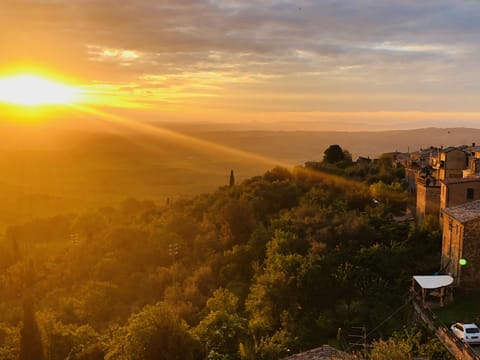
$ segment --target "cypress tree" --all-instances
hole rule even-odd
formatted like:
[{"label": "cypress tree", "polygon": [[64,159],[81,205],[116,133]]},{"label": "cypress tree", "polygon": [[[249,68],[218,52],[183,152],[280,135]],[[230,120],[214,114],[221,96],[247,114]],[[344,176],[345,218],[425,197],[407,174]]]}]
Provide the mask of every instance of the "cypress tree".
[{"label": "cypress tree", "polygon": [[23,308],[24,313],[23,326],[20,333],[20,353],[19,360],[44,360],[44,355],[40,332],[38,325],[36,321],[33,306],[33,301],[31,297],[27,296],[24,301]]},{"label": "cypress tree", "polygon": [[229,186],[232,187],[235,185],[235,181],[234,172],[232,168],[230,174],[230,179]]}]

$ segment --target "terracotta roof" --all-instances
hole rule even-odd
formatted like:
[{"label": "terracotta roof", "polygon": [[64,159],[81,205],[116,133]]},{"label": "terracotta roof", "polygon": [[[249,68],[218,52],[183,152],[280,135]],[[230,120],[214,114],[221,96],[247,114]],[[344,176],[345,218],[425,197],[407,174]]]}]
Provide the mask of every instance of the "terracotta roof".
[{"label": "terracotta roof", "polygon": [[321,347],[309,350],[305,352],[296,354],[282,359],[283,360],[324,360],[341,359],[346,358],[347,354],[328,345],[324,345]]},{"label": "terracotta roof", "polygon": [[465,223],[473,220],[480,219],[480,200],[476,200],[478,201],[473,201],[457,206],[444,209],[442,211],[449,216],[457,220],[462,223]]},{"label": "terracotta roof", "polygon": [[447,153],[453,151],[460,151],[464,152],[464,149],[463,149],[459,147],[455,147],[451,146],[443,149],[441,149],[442,152]]}]

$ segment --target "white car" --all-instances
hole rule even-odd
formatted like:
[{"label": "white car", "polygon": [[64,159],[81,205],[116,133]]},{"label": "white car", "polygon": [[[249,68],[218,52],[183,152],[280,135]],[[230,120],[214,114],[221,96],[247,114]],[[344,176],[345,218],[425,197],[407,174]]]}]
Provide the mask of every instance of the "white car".
[{"label": "white car", "polygon": [[472,344],[476,343],[480,343],[480,331],[476,324],[472,323],[454,323],[450,328],[455,336],[466,343]]}]

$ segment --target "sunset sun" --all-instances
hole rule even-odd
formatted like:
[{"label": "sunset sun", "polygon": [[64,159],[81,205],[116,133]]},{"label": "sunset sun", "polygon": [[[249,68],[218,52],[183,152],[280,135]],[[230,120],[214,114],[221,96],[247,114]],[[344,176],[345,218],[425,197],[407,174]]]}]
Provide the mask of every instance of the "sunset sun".
[{"label": "sunset sun", "polygon": [[0,102],[24,106],[59,105],[66,105],[73,104],[77,99],[79,92],[76,88],[51,80],[39,76],[31,75],[18,75],[10,77],[0,78]]}]

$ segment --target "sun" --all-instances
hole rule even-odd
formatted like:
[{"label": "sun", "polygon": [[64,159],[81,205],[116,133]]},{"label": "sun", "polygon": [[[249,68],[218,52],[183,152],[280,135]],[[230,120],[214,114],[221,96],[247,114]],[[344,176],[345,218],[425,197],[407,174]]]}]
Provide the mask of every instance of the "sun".
[{"label": "sun", "polygon": [[35,75],[24,75],[26,74],[0,78],[0,102],[8,103],[18,105],[31,107],[45,105],[69,105],[74,103],[77,99],[79,95],[79,90],[71,86],[66,85]]}]

